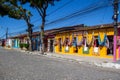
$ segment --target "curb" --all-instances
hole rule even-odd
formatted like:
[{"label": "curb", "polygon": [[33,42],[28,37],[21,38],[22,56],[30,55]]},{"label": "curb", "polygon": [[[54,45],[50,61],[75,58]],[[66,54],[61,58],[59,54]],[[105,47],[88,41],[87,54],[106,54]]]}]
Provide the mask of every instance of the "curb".
[{"label": "curb", "polygon": [[98,67],[108,68],[119,69],[120,69],[120,64],[116,63],[111,63],[113,62],[109,63],[111,62],[105,62],[99,63],[97,62],[85,61],[81,59],[79,59],[67,58],[62,56],[50,54],[47,54],[47,56],[50,56],[60,58],[67,59],[72,62],[74,60],[79,62],[80,63],[86,63],[94,65]]},{"label": "curb", "polygon": [[111,68],[120,69],[120,64],[114,63],[95,63],[93,64],[99,67]]}]

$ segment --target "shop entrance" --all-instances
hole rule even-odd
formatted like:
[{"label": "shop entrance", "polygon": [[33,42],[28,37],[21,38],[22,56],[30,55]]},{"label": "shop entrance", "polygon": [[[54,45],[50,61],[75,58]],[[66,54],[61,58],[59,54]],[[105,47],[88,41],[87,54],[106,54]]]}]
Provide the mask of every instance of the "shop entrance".
[{"label": "shop entrance", "polygon": [[113,55],[113,36],[107,36],[109,41],[109,48],[107,48],[107,55]]},{"label": "shop entrance", "polygon": [[53,40],[50,40],[50,52],[53,52]]},{"label": "shop entrance", "polygon": [[61,42],[62,40],[63,39],[59,38],[59,52],[62,52],[62,46]]}]

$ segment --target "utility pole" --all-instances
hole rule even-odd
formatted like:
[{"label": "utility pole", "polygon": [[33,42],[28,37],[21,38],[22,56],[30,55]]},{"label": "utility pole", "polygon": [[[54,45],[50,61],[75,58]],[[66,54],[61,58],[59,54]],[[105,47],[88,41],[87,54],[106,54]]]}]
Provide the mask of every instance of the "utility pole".
[{"label": "utility pole", "polygon": [[114,53],[113,57],[113,61],[116,62],[116,47],[117,41],[118,29],[117,31],[118,23],[118,0],[114,0],[114,13],[113,17],[114,23],[114,45],[113,43],[114,48],[113,49]]},{"label": "utility pole", "polygon": [[7,26],[6,33],[6,41],[8,38],[8,28]]}]

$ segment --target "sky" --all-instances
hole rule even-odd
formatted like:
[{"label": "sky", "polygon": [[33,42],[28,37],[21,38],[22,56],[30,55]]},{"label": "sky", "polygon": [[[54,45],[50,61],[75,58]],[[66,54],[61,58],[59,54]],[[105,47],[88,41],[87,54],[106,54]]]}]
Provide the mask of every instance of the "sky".
[{"label": "sky", "polygon": [[[45,30],[57,28],[71,26],[82,24],[89,26],[98,25],[113,23],[112,17],[113,15],[113,8],[112,1],[114,0],[60,0],[59,2],[55,2],[55,5],[53,6],[49,5],[48,9],[47,10],[47,14],[46,21]],[[10,18],[7,16],[3,16],[5,17],[0,17],[0,38],[5,38],[5,36],[7,28],[8,28],[8,36],[20,35],[21,34],[27,33],[26,31],[27,27],[26,22],[23,20],[18,20]],[[33,16],[31,18],[31,23],[34,25],[33,30],[36,31],[40,31],[40,27],[39,27],[41,24],[41,18],[36,9],[29,7],[29,4],[24,5],[24,9],[25,8],[31,11],[31,12]],[[120,22],[120,18],[119,20],[120,14],[118,17],[118,21]],[[120,12],[120,9],[119,10]]]}]

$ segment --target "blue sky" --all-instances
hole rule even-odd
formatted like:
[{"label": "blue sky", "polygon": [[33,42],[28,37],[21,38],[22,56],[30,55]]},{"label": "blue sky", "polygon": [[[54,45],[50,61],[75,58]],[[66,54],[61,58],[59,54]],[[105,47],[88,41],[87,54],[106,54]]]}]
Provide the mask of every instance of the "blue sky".
[{"label": "blue sky", "polygon": [[[47,10],[46,24],[45,29],[50,29],[62,27],[77,25],[82,24],[89,25],[87,26],[97,25],[111,23],[113,22],[112,18],[113,14],[113,7],[111,2],[109,2],[113,0],[62,0],[60,1],[55,3],[55,6],[51,6],[50,4]],[[9,29],[8,32],[13,34],[9,34],[9,36],[12,36],[14,34],[17,35],[22,34],[22,32],[23,32],[27,33],[25,31],[27,28],[27,26],[24,20],[18,20],[10,18],[6,16],[4,17],[0,17],[0,37],[5,38],[5,32],[7,28]],[[31,18],[31,23],[34,24],[33,30],[38,31],[40,30],[39,26],[41,25],[41,18],[38,13],[34,8],[30,8],[28,4],[27,4],[23,7],[25,8],[29,10],[30,10],[33,15]],[[120,20],[120,19],[118,20],[119,22]],[[101,7],[102,6],[104,7]]]}]

